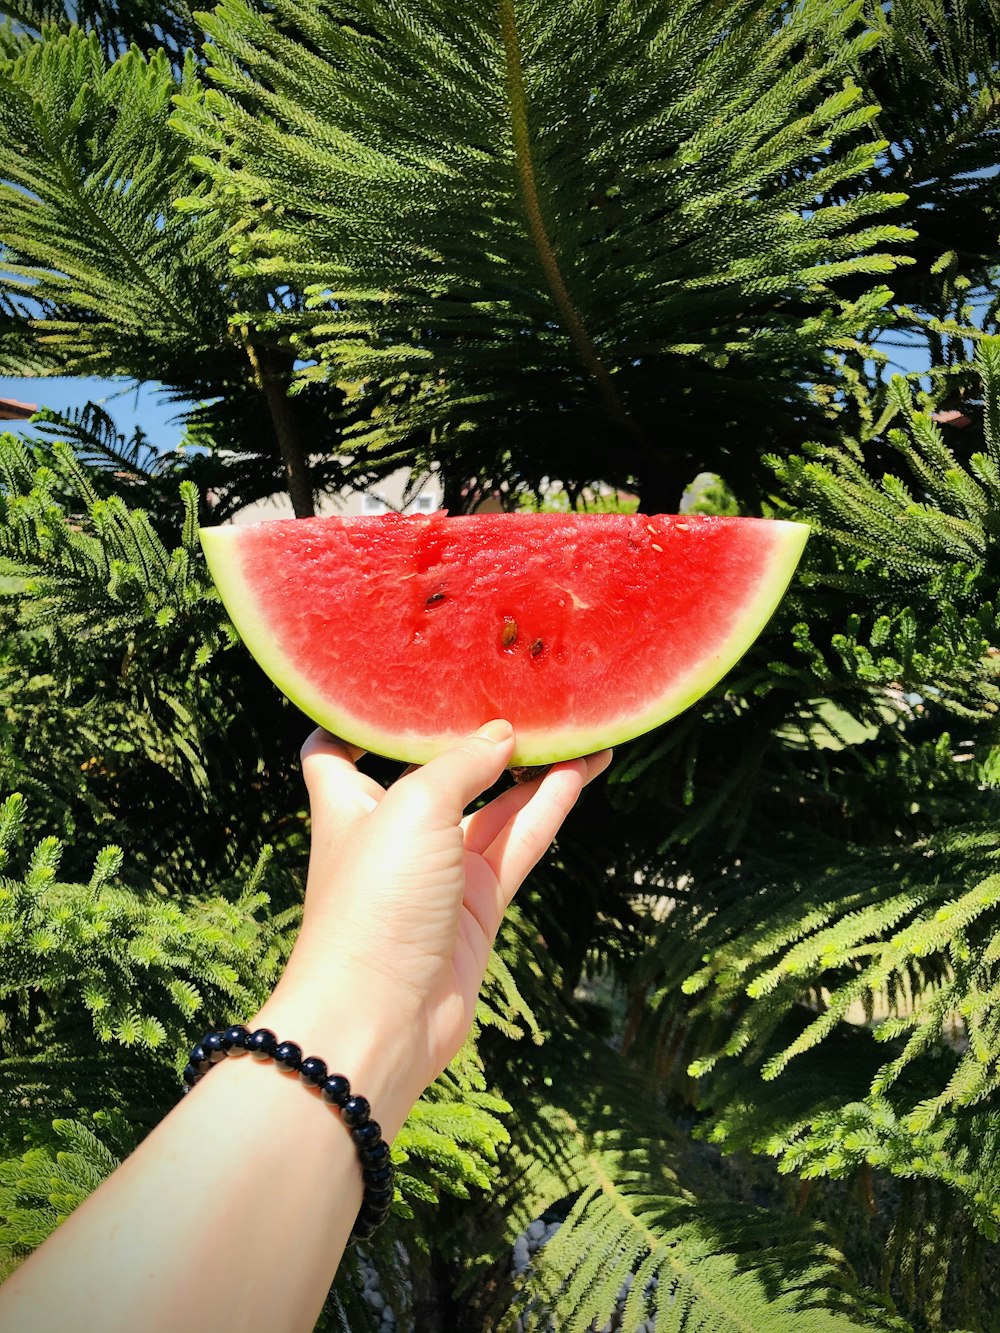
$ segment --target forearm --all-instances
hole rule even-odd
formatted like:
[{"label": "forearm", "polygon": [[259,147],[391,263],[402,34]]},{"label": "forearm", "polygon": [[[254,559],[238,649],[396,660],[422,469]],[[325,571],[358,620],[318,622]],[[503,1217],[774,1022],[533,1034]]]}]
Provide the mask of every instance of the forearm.
[{"label": "forearm", "polygon": [[[362,1200],[362,1185],[357,1149],[338,1112],[295,1076],[246,1054],[221,1061],[121,1166],[0,1289],[0,1325],[6,1333],[131,1333],[203,1333],[215,1329],[255,1333],[307,1333],[315,1324]],[[386,1141],[392,1142],[420,1090],[406,1074],[414,1034],[377,1028],[364,1018],[368,1007],[345,992],[338,997],[326,983],[288,978],[248,1026],[265,1026],[324,1059],[370,1101]]]},{"label": "forearm", "polygon": [[[556,765],[534,782],[505,792],[467,818],[463,811],[499,778],[514,749],[513,729],[499,719],[385,791],[356,770],[350,749],[318,732],[302,750],[315,825],[302,928],[279,989],[247,1026],[265,1027],[322,1059],[369,1101],[385,1140],[391,1143],[420,1092],[454,1058],[473,1020],[477,995],[504,909],[557,831],[584,784],[606,767],[610,753]],[[357,1147],[338,1113],[295,1076],[246,1054],[222,1060],[94,1195],[16,1272],[0,1293],[0,1330],[9,1333],[309,1333],[315,1324],[362,1199]],[[223,1029],[241,1016],[213,1015]]]}]

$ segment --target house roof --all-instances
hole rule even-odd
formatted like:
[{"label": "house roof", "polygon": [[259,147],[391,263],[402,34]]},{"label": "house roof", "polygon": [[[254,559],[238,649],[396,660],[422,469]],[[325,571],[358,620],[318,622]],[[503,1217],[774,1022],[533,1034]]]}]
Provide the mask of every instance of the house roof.
[{"label": "house roof", "polygon": [[936,411],[931,414],[931,418],[935,423],[949,425],[960,428],[966,427],[972,424],[972,419],[959,410],[955,409]]},{"label": "house roof", "polygon": [[0,398],[0,420],[27,420],[38,410],[37,405],[20,402],[14,399]]}]

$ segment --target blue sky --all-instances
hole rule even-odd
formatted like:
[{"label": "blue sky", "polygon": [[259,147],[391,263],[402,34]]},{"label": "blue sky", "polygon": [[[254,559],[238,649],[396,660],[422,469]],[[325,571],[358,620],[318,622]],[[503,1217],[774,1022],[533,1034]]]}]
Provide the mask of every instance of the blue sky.
[{"label": "blue sky", "polygon": [[[147,433],[152,444],[163,450],[173,449],[180,441],[183,427],[176,420],[178,406],[164,401],[162,393],[154,386],[139,384],[133,381],[74,377],[30,378],[0,377],[0,396],[64,411],[85,405],[88,400],[98,402],[110,413],[120,430],[128,436],[138,424]],[[30,428],[27,423],[3,422],[0,429],[24,430]]]}]

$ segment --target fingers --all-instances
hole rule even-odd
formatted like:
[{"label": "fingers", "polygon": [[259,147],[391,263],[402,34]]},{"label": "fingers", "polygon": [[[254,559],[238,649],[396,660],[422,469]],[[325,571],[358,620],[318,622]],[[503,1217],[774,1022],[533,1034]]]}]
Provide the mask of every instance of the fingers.
[{"label": "fingers", "polygon": [[508,902],[532,866],[543,855],[583,786],[603,772],[611,761],[611,750],[552,767],[543,777],[511,789],[463,821],[464,809],[499,779],[514,749],[514,730],[507,721],[494,720],[450,750],[417,769],[408,770],[386,794],[374,780],[358,772],[354,762],[365,752],[319,729],[310,736],[302,748],[302,766],[315,821],[322,821],[328,831],[341,831],[356,818],[372,811],[384,797],[393,808],[408,808],[411,817],[423,824],[463,828],[466,851],[485,856],[500,880],[503,874],[505,898]]},{"label": "fingers", "polygon": [[356,770],[356,761],[366,752],[334,737],[322,729],[317,729],[308,737],[301,750],[302,772],[309,796],[314,821],[322,821],[329,831],[342,831],[346,824],[375,808],[384,793],[382,788],[372,779]]},{"label": "fingers", "polygon": [[611,760],[611,751],[607,750],[585,758],[555,765],[538,783],[527,802],[513,814],[484,853],[484,858],[493,870],[501,889],[505,904],[509,904],[527,875],[545,853],[586,783],[591,781],[606,769]]},{"label": "fingers", "polygon": [[418,770],[402,777],[391,789],[386,799],[397,809],[405,807],[420,822],[440,827],[457,827],[467,806],[497,781],[509,762],[514,746],[514,732],[509,722],[494,720],[444,753],[431,760]]},{"label": "fingers", "polygon": [[305,761],[315,753],[335,752],[339,755],[347,757],[352,766],[367,752],[338,738],[323,728],[317,728],[307,738],[301,748],[300,755],[305,770]]},{"label": "fingers", "polygon": [[[508,822],[534,798],[545,775],[540,775],[528,783],[515,785],[502,793],[487,805],[468,816],[462,822],[466,850],[478,854],[486,852]],[[588,766],[583,780],[585,785],[604,772],[613,757],[610,749],[584,757],[582,761]]]}]

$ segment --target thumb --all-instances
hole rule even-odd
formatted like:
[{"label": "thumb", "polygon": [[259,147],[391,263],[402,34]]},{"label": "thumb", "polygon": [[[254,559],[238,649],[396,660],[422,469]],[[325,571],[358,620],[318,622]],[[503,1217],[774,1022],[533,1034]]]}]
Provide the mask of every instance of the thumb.
[{"label": "thumb", "polygon": [[397,807],[405,805],[418,821],[442,827],[454,827],[458,825],[467,806],[497,781],[508,764],[514,749],[514,729],[506,720],[493,720],[450,750],[434,758],[418,770],[399,780],[387,795],[386,801]]}]

